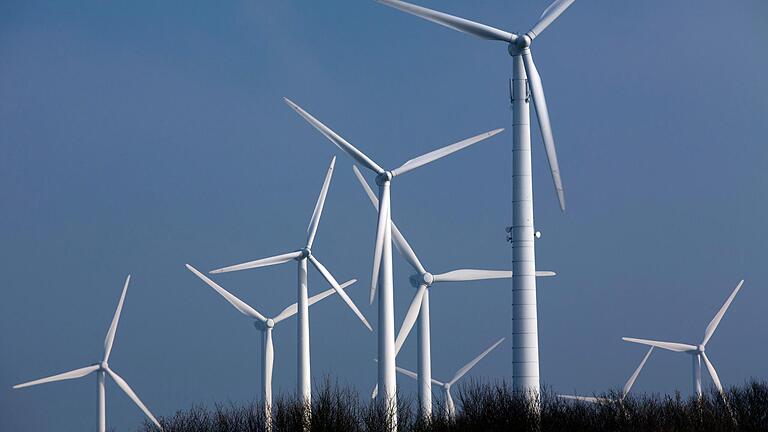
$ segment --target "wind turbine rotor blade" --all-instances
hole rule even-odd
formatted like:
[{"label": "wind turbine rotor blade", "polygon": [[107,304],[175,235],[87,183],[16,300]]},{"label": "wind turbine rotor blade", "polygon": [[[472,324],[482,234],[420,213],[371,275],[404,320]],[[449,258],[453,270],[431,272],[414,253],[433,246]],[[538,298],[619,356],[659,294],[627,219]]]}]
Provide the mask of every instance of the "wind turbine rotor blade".
[{"label": "wind turbine rotor blade", "polygon": [[526,34],[533,40],[539,35],[571,5],[576,0],[556,0],[549,6],[545,9],[536,25]]},{"label": "wind turbine rotor blade", "polygon": [[434,282],[458,282],[478,280],[496,279],[505,278],[512,278],[512,271],[483,270],[477,269],[460,269],[458,270],[451,271],[444,273],[433,275]]},{"label": "wind turbine rotor blade", "polygon": [[458,370],[454,377],[447,383],[452,386],[455,383],[477,364],[481,360],[501,343],[503,342],[505,338],[501,338],[491,346],[475,358]]},{"label": "wind turbine rotor blade", "polygon": [[382,194],[381,204],[379,208],[378,215],[377,229],[375,243],[373,268],[372,273],[371,288],[369,297],[369,301],[372,305],[375,296],[383,251],[386,227],[390,222],[390,197],[389,190],[386,186],[381,188]]},{"label": "wind turbine rotor blade", "polygon": [[126,394],[144,413],[161,431],[162,427],[158,421],[150,411],[139,398],[124,379],[123,379],[117,374],[109,368],[104,368],[109,375],[115,382]]},{"label": "wind turbine rotor blade", "polygon": [[[293,304],[284,309],[281,313],[276,316],[273,320],[276,324],[283,320],[292,316],[296,314],[298,310],[298,303],[293,303]],[[319,301],[324,299],[331,295],[336,293],[336,288],[332,288],[327,290],[308,298],[308,306],[311,306]],[[358,281],[356,279],[352,279],[340,285],[340,287],[342,290]]]},{"label": "wind turbine rotor blade", "polygon": [[267,320],[264,316],[241,300],[223,288],[190,265],[186,264],[187,268],[217,292],[234,307],[243,314],[252,318],[257,319],[262,322],[266,322]]},{"label": "wind turbine rotor blade", "polygon": [[631,388],[636,380],[645,364],[652,352],[654,348],[652,345],[639,365],[635,370],[623,387],[622,398],[626,396],[629,392]]},{"label": "wind turbine rotor blade", "polygon": [[621,338],[625,341],[651,346],[653,346],[677,352],[685,352],[696,351],[697,347],[693,345],[680,343],[658,341],[643,339],[624,337]]},{"label": "wind turbine rotor blade", "polygon": [[706,345],[708,341],[714,333],[721,320],[732,302],[744,283],[744,280],[741,280],[726,301],[706,328],[704,338],[701,344]]},{"label": "wind turbine rotor blade", "polygon": [[724,390],[718,375],[714,367],[704,352],[701,353],[701,354],[707,369],[711,377],[713,382],[720,393],[724,396]]},{"label": "wind turbine rotor blade", "polygon": [[416,380],[418,379],[418,375],[416,373],[406,369],[400,367],[396,367],[397,372],[407,376]]},{"label": "wind turbine rotor blade", "polygon": [[394,222],[390,221],[391,226],[393,243],[400,254],[412,267],[417,272],[420,274],[426,273],[426,270],[419,260],[417,256],[410,245],[397,227]]},{"label": "wind turbine rotor blade", "polygon": [[378,2],[443,26],[484,39],[491,40],[497,40],[507,42],[513,42],[517,39],[516,35],[493,27],[468,20],[444,13],[396,0],[377,0]]},{"label": "wind turbine rotor blade", "polygon": [[550,168],[561,211],[565,210],[565,202],[564,191],[562,183],[551,124],[541,79],[533,61],[531,51],[525,50],[522,57],[534,103],[536,113]]},{"label": "wind turbine rotor blade", "polygon": [[393,176],[397,176],[408,172],[458,151],[495,135],[505,130],[501,128],[485,132],[439,149],[435,150],[413,159],[409,160],[399,167],[391,171]]},{"label": "wind turbine rotor blade", "polygon": [[312,255],[310,255],[309,260],[328,282],[347,305],[370,331],[374,331],[364,316],[328,270]]},{"label": "wind turbine rotor blade", "polygon": [[419,314],[424,294],[426,292],[427,286],[421,283],[410,305],[397,336],[395,343],[395,357],[398,354],[411,330],[415,324]]},{"label": "wind turbine rotor blade", "polygon": [[114,316],[107,333],[104,344],[105,351],[103,361],[108,361],[112,348],[123,305],[124,301],[130,281],[131,276],[129,274],[125,281],[123,289]]},{"label": "wind turbine rotor blade", "polygon": [[[396,248],[403,258],[419,273],[426,273],[425,269],[418,259],[415,253],[397,227],[394,222],[390,220],[393,242]],[[353,171],[361,184],[376,210],[378,210],[378,200],[373,192],[365,180],[357,167],[353,165]]]},{"label": "wind turbine rotor blade", "polygon": [[326,175],[320,194],[316,203],[308,229],[307,245],[308,249],[312,246],[317,230],[327,194],[335,165],[336,157],[334,156],[331,162]]},{"label": "wind turbine rotor blade", "polygon": [[[465,269],[456,270],[434,275],[433,276],[435,282],[458,282],[478,280],[485,280],[511,278],[513,275],[512,271],[502,270]],[[545,277],[556,276],[556,273],[551,271],[536,271],[536,277]]]},{"label": "wind turbine rotor blade", "polygon": [[367,156],[317,119],[287,98],[284,98],[285,102],[308,122],[342,150],[359,163],[378,174],[383,174],[385,171]]},{"label": "wind turbine rotor blade", "polygon": [[448,411],[449,416],[453,417],[455,414],[455,405],[451,392],[450,387],[449,387],[445,389],[445,394]]},{"label": "wind turbine rotor blade", "polygon": [[371,399],[375,399],[378,394],[378,382],[374,387],[373,391],[372,389]]},{"label": "wind turbine rotor blade", "polygon": [[216,274],[249,269],[268,266],[280,264],[296,259],[302,255],[302,251],[297,251],[288,253],[256,260],[230,266],[210,271],[211,274]]},{"label": "wind turbine rotor blade", "polygon": [[353,164],[352,168],[355,175],[362,186],[372,204],[374,208],[378,211],[378,199],[371,189],[357,166]]},{"label": "wind turbine rotor blade", "polygon": [[583,402],[598,403],[602,401],[602,398],[584,396],[572,395],[558,395],[557,394],[558,398],[565,399],[581,401]]},{"label": "wind turbine rotor blade", "polygon": [[100,365],[93,365],[47,377],[23,383],[15,385],[11,388],[18,389],[51,382],[81,378],[99,369]]}]

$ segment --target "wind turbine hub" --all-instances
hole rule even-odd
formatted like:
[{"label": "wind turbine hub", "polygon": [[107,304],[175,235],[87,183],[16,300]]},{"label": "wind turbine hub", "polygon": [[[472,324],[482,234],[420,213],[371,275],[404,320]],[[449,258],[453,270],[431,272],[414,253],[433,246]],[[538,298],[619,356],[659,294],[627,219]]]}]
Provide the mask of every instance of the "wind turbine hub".
[{"label": "wind turbine hub", "polygon": [[532,40],[528,34],[525,34],[520,36],[516,39],[515,44],[520,50],[524,50],[526,48],[530,47]]},{"label": "wind turbine hub", "polygon": [[705,350],[705,345],[701,344],[697,347],[699,353],[703,353]]},{"label": "wind turbine hub", "polygon": [[298,258],[297,256],[297,260],[300,260],[308,258],[310,255],[311,257],[311,250],[309,247],[305,247],[301,249],[300,250],[301,254]]},{"label": "wind turbine hub", "polygon": [[99,364],[100,370],[106,370],[108,367],[108,363],[105,361],[100,361]]},{"label": "wind turbine hub", "polygon": [[265,324],[265,326],[268,328],[273,328],[275,324],[274,320],[272,318],[268,318]]},{"label": "wind turbine hub", "polygon": [[384,183],[389,182],[392,180],[393,176],[391,172],[390,171],[386,171],[383,173],[379,174],[376,178],[376,182],[378,186],[382,186]]},{"label": "wind turbine hub", "polygon": [[422,277],[423,283],[427,285],[427,286],[431,286],[434,282],[434,277],[431,273],[427,272],[422,275]]}]

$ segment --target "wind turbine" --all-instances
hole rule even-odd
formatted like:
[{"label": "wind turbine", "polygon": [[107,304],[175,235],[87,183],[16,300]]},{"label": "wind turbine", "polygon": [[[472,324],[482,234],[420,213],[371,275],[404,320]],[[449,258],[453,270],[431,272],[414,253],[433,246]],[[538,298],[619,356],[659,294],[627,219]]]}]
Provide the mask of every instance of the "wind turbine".
[{"label": "wind turbine", "polygon": [[480,134],[409,160],[399,167],[390,171],[384,169],[340,136],[293,102],[286,98],[286,103],[327,138],[356,161],[376,174],[376,181],[379,186],[379,199],[381,203],[379,207],[370,297],[371,304],[378,284],[381,288],[379,295],[378,352],[379,363],[378,374],[378,383],[388,406],[392,411],[392,427],[396,427],[396,420],[394,410],[396,406],[395,351],[394,317],[392,276],[390,206],[390,183],[396,177],[446,156],[499,133],[504,129],[498,129]]},{"label": "wind turbine", "polygon": [[121,312],[130,280],[130,275],[128,275],[112,321],[107,333],[104,344],[104,354],[101,361],[85,367],[13,386],[13,389],[17,389],[52,382],[80,378],[96,372],[98,393],[98,432],[106,432],[106,410],[105,387],[106,375],[110,377],[161,431],[161,425],[132,389],[127,382],[109,367],[108,361],[111,353]]},{"label": "wind turbine", "polygon": [[[272,386],[272,378],[274,355],[274,350],[272,338],[272,331],[275,325],[287,318],[297,314],[299,308],[298,303],[293,303],[273,318],[266,317],[207,277],[192,266],[187,264],[188,269],[212,288],[242,314],[254,319],[254,326],[262,332],[263,340],[263,358],[261,376],[261,389],[268,428],[271,424]],[[335,293],[343,292],[345,288],[355,283],[357,279],[352,279],[339,286],[338,284],[330,289],[308,298],[307,307]]]},{"label": "wind turbine", "polygon": [[[502,342],[503,342],[505,338],[501,338],[489,348],[459,369],[450,381],[442,382],[431,378],[431,383],[442,387],[446,403],[445,407],[446,411],[445,413],[447,417],[451,419],[455,417],[455,405],[451,393],[452,386],[459,380],[481,360]],[[406,369],[397,366],[397,371],[418,381],[418,374]]]},{"label": "wind turbine", "polygon": [[714,333],[725,313],[744,283],[744,280],[741,280],[706,328],[703,339],[700,344],[696,345],[689,344],[623,337],[623,340],[630,342],[657,347],[676,352],[680,352],[690,354],[692,358],[693,384],[693,389],[697,397],[701,398],[702,394],[701,367],[701,360],[703,359],[710,376],[718,391],[725,398],[724,390],[717,373],[713,365],[706,355],[705,350],[706,345]]},{"label": "wind turbine", "polygon": [[654,348],[652,345],[641,362],[626,382],[622,390],[621,396],[617,399],[601,397],[595,397],[572,395],[558,395],[558,397],[565,399],[569,399],[593,403],[623,402],[637,378]]},{"label": "wind turbine", "polygon": [[381,3],[446,27],[484,39],[505,42],[513,61],[512,76],[510,86],[513,115],[513,224],[510,228],[512,251],[513,328],[512,339],[513,361],[512,373],[514,388],[537,396],[540,390],[535,271],[534,225],[530,133],[529,95],[532,97],[560,207],[564,212],[565,200],[550,120],[540,76],[533,61],[530,46],[535,39],[576,0],[556,0],[544,11],[539,20],[527,33],[519,35],[479,23],[397,0],[376,0]]},{"label": "wind turbine", "polygon": [[339,287],[338,283],[326,268],[314,255],[311,249],[316,235],[333,172],[336,158],[334,157],[331,161],[307,230],[308,235],[305,245],[297,251],[235,265],[211,271],[210,273],[215,274],[268,266],[284,263],[294,260],[298,262],[298,304],[299,310],[297,327],[298,337],[297,394],[308,408],[311,403],[310,347],[307,274],[309,260],[337,292],[343,300],[369,330],[373,331],[370,325],[351,299]]},{"label": "wind turbine", "polygon": [[[432,378],[431,371],[431,349],[429,301],[429,290],[435,283],[446,282],[462,282],[506,278],[512,278],[512,271],[469,269],[460,269],[438,274],[433,274],[427,271],[420,261],[412,248],[393,221],[391,221],[392,239],[396,248],[405,259],[412,267],[416,273],[409,278],[412,285],[417,290],[402,324],[395,343],[395,351],[397,356],[418,318],[417,360],[418,364],[418,395],[420,403],[420,412],[422,416],[427,418],[431,416],[432,404],[431,398],[432,394],[431,389]],[[353,165],[353,171],[370,200],[374,208],[378,209],[378,200],[357,167]],[[536,276],[554,276],[555,272],[547,271],[539,271]],[[374,390],[374,395],[378,392],[378,386]]]}]

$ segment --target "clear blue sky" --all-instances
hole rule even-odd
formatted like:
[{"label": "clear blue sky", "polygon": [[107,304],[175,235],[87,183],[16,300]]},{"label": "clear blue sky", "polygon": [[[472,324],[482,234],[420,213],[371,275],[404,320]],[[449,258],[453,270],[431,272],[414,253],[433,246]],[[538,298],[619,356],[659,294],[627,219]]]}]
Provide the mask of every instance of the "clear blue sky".
[{"label": "clear blue sky", "polygon": [[[110,363],[158,416],[192,405],[252,401],[258,388],[259,336],[248,321],[184,268],[186,262],[206,270],[299,248],[326,169],[332,155],[340,155],[314,250],[340,280],[361,279],[349,292],[376,327],[376,308],[366,304],[376,218],[342,154],[281,102],[284,95],[292,98],[383,165],[393,167],[417,155],[486,130],[511,125],[506,87],[511,65],[504,44],[479,41],[368,1],[296,2],[54,2],[4,0],[0,6],[0,270],[4,284],[0,312],[0,430],[94,430],[96,387],[93,377],[12,392],[10,385],[96,362],[126,274],[133,275]],[[768,133],[768,4],[762,1],[628,2],[582,0],[576,3],[536,41],[535,54],[548,97],[568,203],[566,214],[559,212],[539,137],[533,137],[537,226],[544,234],[537,244],[539,268],[560,274],[539,284],[541,372],[544,383],[561,391],[591,392],[620,387],[642,356],[643,348],[620,341],[622,335],[697,343],[711,318],[740,278],[747,282],[707,348],[725,384],[766,376],[768,275],[766,268]],[[427,266],[439,272],[459,267],[506,268],[511,257],[503,228],[510,223],[511,134],[506,133],[401,178],[393,191],[393,217]],[[432,293],[433,374],[445,378],[496,339],[509,334],[510,283],[499,281],[437,287]],[[334,296],[311,308],[313,377],[328,375],[368,393],[375,379],[376,340]],[[295,265],[218,276],[218,281],[265,314],[274,314],[295,300]],[[549,0],[472,2],[423,0],[423,4],[513,31],[527,31]],[[673,353],[655,352],[637,383],[637,391],[690,391],[690,359]],[[276,393],[295,390],[295,319],[276,327]],[[144,417],[112,382],[107,387],[108,422],[118,430],[134,430]],[[473,377],[509,378],[511,349],[506,342],[472,372]],[[406,280],[411,270],[396,256],[396,314],[399,323],[414,292]],[[415,340],[411,338],[398,360],[402,366],[415,367]],[[313,270],[309,285],[313,294],[328,287]],[[416,392],[412,381],[401,380],[403,392]]]}]

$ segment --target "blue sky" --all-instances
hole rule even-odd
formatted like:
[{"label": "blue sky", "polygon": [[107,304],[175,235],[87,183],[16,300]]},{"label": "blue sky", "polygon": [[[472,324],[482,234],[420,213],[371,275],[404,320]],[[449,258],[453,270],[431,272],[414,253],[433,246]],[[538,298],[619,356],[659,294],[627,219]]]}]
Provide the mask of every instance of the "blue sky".
[{"label": "blue sky", "polygon": [[[368,1],[298,2],[54,2],[10,0],[0,5],[0,268],[5,284],[0,310],[0,430],[95,430],[95,378],[11,391],[12,384],[93,363],[101,357],[102,343],[126,274],[133,275],[110,363],[158,416],[195,404],[252,401],[258,388],[259,335],[245,319],[183,267],[186,262],[205,270],[299,248],[329,160],[340,156],[314,249],[339,280],[361,279],[349,293],[376,327],[376,307],[366,305],[376,217],[351,172],[351,162],[281,101],[289,96],[384,166],[396,166],[410,158],[483,131],[511,125],[506,83],[512,66],[504,44],[476,40]],[[766,375],[766,237],[768,73],[768,6],[762,2],[618,2],[578,1],[535,42],[536,59],[548,97],[568,205],[565,215],[559,212],[538,134],[533,137],[534,156],[538,267],[560,275],[539,283],[541,379],[556,390],[588,393],[621,386],[643,355],[643,348],[620,341],[621,335],[694,342],[740,278],[747,281],[707,348],[722,380],[729,385]],[[393,217],[426,266],[439,272],[461,267],[506,268],[511,257],[503,228],[511,221],[511,134],[505,133],[403,177],[393,188]],[[509,331],[510,285],[506,281],[440,286],[432,291],[433,375],[443,378]],[[376,338],[334,296],[311,308],[313,376],[328,375],[367,394],[375,379]],[[219,276],[216,280],[265,314],[273,315],[295,300],[295,266],[283,266]],[[528,30],[549,1],[423,1],[419,3],[516,32]],[[654,352],[635,389],[652,392],[690,391],[690,360],[674,353]],[[295,322],[292,318],[275,329],[275,391],[295,390]],[[107,389],[108,423],[118,430],[133,430],[143,421],[141,412],[110,382]],[[509,378],[511,351],[507,342],[472,371],[473,378]],[[414,292],[406,280],[411,270],[395,257],[396,320],[399,324]],[[411,339],[397,361],[415,368],[415,339]],[[328,288],[316,272],[309,271],[311,293]],[[401,380],[403,392],[416,392],[412,382]]]}]

